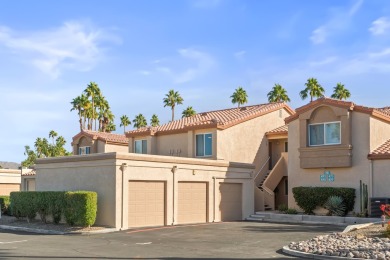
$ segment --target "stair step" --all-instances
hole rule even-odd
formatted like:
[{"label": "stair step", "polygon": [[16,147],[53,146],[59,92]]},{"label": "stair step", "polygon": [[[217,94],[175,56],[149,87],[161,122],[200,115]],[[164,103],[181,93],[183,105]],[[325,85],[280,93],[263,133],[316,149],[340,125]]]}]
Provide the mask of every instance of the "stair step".
[{"label": "stair step", "polygon": [[260,214],[253,214],[248,217],[252,218],[263,219],[267,216]]},{"label": "stair step", "polygon": [[261,218],[255,218],[249,217],[245,219],[247,220],[246,221],[261,222],[263,222],[265,220]]}]

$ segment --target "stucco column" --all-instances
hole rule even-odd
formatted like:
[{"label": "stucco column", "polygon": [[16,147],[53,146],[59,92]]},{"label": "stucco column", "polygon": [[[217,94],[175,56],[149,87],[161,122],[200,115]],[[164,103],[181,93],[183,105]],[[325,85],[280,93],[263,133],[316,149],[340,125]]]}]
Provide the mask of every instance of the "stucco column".
[{"label": "stucco column", "polygon": [[188,149],[187,152],[189,158],[193,158],[194,156],[194,133],[191,129],[191,131],[188,131],[187,136],[188,139],[187,140],[188,145],[187,148]]}]

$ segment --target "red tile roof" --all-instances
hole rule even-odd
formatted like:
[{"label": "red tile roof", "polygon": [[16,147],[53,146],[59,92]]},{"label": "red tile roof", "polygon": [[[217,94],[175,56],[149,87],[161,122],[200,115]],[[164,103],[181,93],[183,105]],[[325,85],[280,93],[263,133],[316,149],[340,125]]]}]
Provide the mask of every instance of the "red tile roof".
[{"label": "red tile roof", "polygon": [[368,159],[390,159],[390,139],[384,143],[373,151],[368,155]]},{"label": "red tile roof", "polygon": [[73,137],[73,141],[83,136],[87,136],[93,139],[94,140],[100,140],[109,143],[123,144],[128,145],[128,141],[127,137],[123,134],[117,134],[102,132],[87,130],[83,130],[75,136]]},{"label": "red tile roof", "polygon": [[281,126],[277,128],[267,132],[266,135],[281,135],[288,134],[288,125],[285,125]]},{"label": "red tile roof", "polygon": [[296,112],[284,102],[278,102],[276,103],[272,103],[248,106],[237,108],[219,110],[200,113],[190,117],[188,117],[173,121],[157,127],[146,127],[135,130],[129,131],[126,134],[127,137],[162,134],[168,134],[176,132],[185,132],[189,130],[196,129],[210,128],[225,129],[246,121],[269,113],[280,109],[285,108],[291,115]]},{"label": "red tile roof", "polygon": [[299,115],[323,104],[333,106],[339,107],[371,115],[371,116],[385,121],[390,122],[390,107],[378,108],[367,107],[356,104],[350,101],[343,101],[326,97],[322,97],[301,107],[297,108],[295,114],[285,119],[286,124],[287,124],[294,120],[298,119]]},{"label": "red tile roof", "polygon": [[22,172],[22,176],[35,176],[36,174],[36,170],[32,170],[27,172]]}]

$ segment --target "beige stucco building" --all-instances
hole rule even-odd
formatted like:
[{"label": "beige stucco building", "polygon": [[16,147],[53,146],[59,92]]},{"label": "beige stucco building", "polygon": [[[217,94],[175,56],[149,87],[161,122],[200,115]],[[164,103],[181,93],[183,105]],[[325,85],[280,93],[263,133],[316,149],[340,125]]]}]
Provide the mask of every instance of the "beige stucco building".
[{"label": "beige stucco building", "polygon": [[83,129],[80,133],[73,137],[72,146],[74,155],[90,154],[97,153],[120,152],[128,152],[128,140],[125,135],[121,134],[117,134],[102,132],[87,130]]},{"label": "beige stucco building", "polygon": [[10,192],[16,191],[20,191],[21,177],[21,170],[15,169],[0,169],[0,196],[5,195],[9,196]]},{"label": "beige stucco building", "polygon": [[289,196],[288,203],[289,207],[298,208],[292,194],[292,188],[299,186],[319,186],[350,187],[356,189],[355,212],[359,211],[360,191],[360,180],[368,186],[368,197],[390,197],[390,191],[388,187],[390,180],[390,148],[389,144],[390,134],[390,108],[370,108],[357,105],[352,102],[336,100],[324,97],[296,109],[296,113],[287,119],[289,147],[288,156],[288,184]]}]

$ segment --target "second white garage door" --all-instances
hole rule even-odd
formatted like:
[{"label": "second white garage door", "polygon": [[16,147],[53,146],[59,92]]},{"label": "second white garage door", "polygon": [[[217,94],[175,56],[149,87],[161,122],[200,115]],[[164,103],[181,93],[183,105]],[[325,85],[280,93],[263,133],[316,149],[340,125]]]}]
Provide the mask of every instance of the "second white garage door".
[{"label": "second white garage door", "polygon": [[199,223],[205,223],[207,216],[207,187],[206,183],[194,182],[179,182],[178,185],[178,224]]},{"label": "second white garage door", "polygon": [[165,225],[165,182],[153,181],[130,181],[128,191],[128,224],[129,228],[135,227],[156,226],[161,226]]},{"label": "second white garage door", "polygon": [[221,217],[221,221],[229,221],[242,220],[242,184],[236,183],[221,183],[220,186],[220,208],[219,206]]}]

